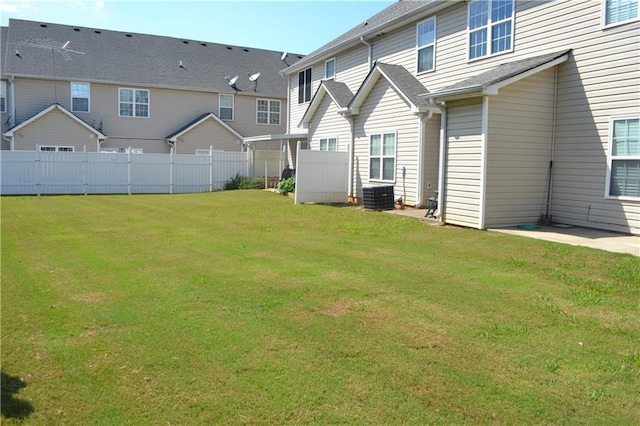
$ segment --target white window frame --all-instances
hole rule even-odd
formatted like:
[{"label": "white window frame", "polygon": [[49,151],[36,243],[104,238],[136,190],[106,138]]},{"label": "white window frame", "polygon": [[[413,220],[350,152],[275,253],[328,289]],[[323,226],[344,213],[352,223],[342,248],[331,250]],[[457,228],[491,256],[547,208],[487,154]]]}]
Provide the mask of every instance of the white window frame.
[{"label": "white window frame", "polygon": [[[225,121],[234,121],[235,117],[235,97],[234,95],[226,94],[219,94],[219,109],[218,113],[219,118]],[[222,108],[227,109],[231,109],[231,118],[223,118],[222,113]],[[222,99],[224,98],[231,98],[231,107],[225,106],[222,105]]]},{"label": "white window frame", "polygon": [[[325,75],[324,79],[327,80],[335,80],[336,76],[336,66],[337,62],[335,57],[325,61]],[[333,64],[333,73],[332,75],[328,75],[328,64],[332,62]]]},{"label": "white window frame", "polygon": [[[118,89],[118,117],[129,118],[150,118],[151,113],[150,108],[150,102],[151,104],[150,95],[150,90],[146,89],[134,88],[123,87]],[[125,90],[133,91],[133,102],[121,102],[121,92]],[[137,102],[135,97],[136,91],[140,91],[147,92],[147,103]],[[132,105],[132,115],[122,115],[120,106],[124,103]],[[136,105],[147,105],[147,116],[140,116],[136,115]]]},{"label": "white window frame", "polygon": [[[90,113],[90,83],[82,82],[70,82],[70,93],[71,107],[71,111],[73,112]],[[87,110],[79,110],[81,109],[76,110],[74,107],[74,99],[84,99],[84,97],[74,96],[74,85],[82,85],[87,87],[87,97],[86,95],[87,103]]]},{"label": "white window frame", "polygon": [[198,156],[210,156],[211,154],[211,150],[209,149],[196,149],[195,151],[195,155]]},{"label": "white window frame", "polygon": [[[416,24],[416,73],[421,74],[435,71],[436,63],[435,65],[436,53],[436,44],[437,36],[436,38],[437,25],[436,18],[435,16],[428,19],[422,21]],[[433,21],[433,41],[429,43],[422,45],[419,44],[419,27],[424,24],[426,24],[430,21]],[[419,67],[419,52],[427,48],[432,47],[432,66],[430,69],[420,70]]]},{"label": "white window frame", "polygon": [[[467,10],[467,40],[466,38],[467,61],[470,62],[498,55],[510,53],[514,51],[515,41],[515,25],[516,5],[514,0],[511,0],[511,8],[512,12],[510,17],[494,22],[492,21],[491,16],[492,6],[494,1],[501,1],[499,0],[473,0],[468,3]],[[496,52],[492,52],[493,39],[492,34],[493,28],[511,20],[510,48]],[[480,1],[485,1],[488,5],[488,11],[487,24],[471,29],[470,25],[472,5]],[[471,57],[471,34],[481,31],[485,28],[487,37],[486,42],[486,53],[481,56]]]},{"label": "white window frame", "polygon": [[637,4],[636,9],[636,16],[628,19],[614,22],[610,23],[607,23],[607,4],[612,0],[602,0],[601,3],[602,7],[601,8],[601,28],[604,29],[613,27],[633,22],[640,20],[640,13],[638,10],[638,6],[640,6],[639,1],[635,0],[636,4]]},{"label": "white window frame", "polygon": [[[394,131],[374,133],[369,135],[369,164],[368,162],[369,172],[368,174],[370,182],[396,183],[397,165],[398,134]],[[384,160],[389,158],[393,158],[394,162],[394,172],[393,179],[383,179],[384,171]],[[394,135],[394,151],[393,155],[384,155],[384,137],[387,135]],[[381,140],[380,151],[380,155],[373,156],[371,152],[371,141],[374,136],[380,136]],[[380,173],[379,177],[372,177],[371,172],[371,160],[375,158],[380,159]]]},{"label": "white window frame", "polygon": [[640,200],[640,197],[624,195],[619,196],[615,195],[611,195],[611,189],[613,165],[613,161],[623,161],[627,160],[636,161],[640,161],[640,154],[628,156],[622,155],[613,156],[613,146],[614,126],[616,121],[629,120],[640,120],[640,115],[632,115],[628,116],[615,116],[610,118],[608,142],[607,165],[607,170],[605,190],[605,199],[629,200],[636,201]]},{"label": "white window frame", "polygon": [[39,147],[39,151],[42,152],[74,152],[74,149],[75,150],[73,146],[68,146],[46,145],[40,145]]},{"label": "white window frame", "polygon": [[[256,101],[256,124],[261,125],[268,125],[277,126],[281,124],[282,109],[282,105],[280,100],[276,100],[263,98],[257,98]],[[271,110],[272,103],[276,103],[279,105],[278,115],[278,123],[271,123],[272,115],[277,113]],[[260,111],[259,106],[261,101],[267,102],[267,111]],[[266,113],[266,122],[260,122],[260,113]]]},{"label": "white window frame", "polygon": [[[310,102],[313,92],[312,88],[313,84],[313,70],[311,67],[298,72],[298,104]],[[309,74],[309,80],[307,83],[307,71]],[[301,82],[301,75],[304,81]]]},{"label": "white window frame", "polygon": [[144,153],[143,148],[129,147],[125,149],[125,153],[132,154],[142,154]]},{"label": "white window frame", "polygon": [[0,102],[0,113],[6,113],[7,111],[7,96],[6,89],[7,91],[6,82],[1,80],[0,85],[0,99],[5,102]]},{"label": "white window frame", "polygon": [[[322,151],[338,151],[338,137],[324,137],[319,139],[319,150]],[[334,145],[334,149],[330,149],[331,145],[331,141],[333,141]]]}]

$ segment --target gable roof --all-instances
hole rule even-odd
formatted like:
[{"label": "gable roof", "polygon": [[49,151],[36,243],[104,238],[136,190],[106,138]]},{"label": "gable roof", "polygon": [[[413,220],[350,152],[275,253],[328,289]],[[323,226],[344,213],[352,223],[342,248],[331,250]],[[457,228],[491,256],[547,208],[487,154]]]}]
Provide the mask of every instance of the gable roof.
[{"label": "gable roof", "polygon": [[403,25],[409,21],[421,19],[455,3],[457,0],[398,0],[398,1],[335,39],[312,52],[294,64],[286,68],[283,73],[290,74],[310,66],[315,62],[355,45],[361,44],[361,38],[366,39],[382,35]]},{"label": "gable roof", "polygon": [[308,107],[300,122],[299,126],[304,126],[308,124],[317,110],[323,99],[325,94],[327,94],[340,110],[346,110],[354,95],[345,83],[340,82],[336,82],[332,80],[326,80],[321,82]]},{"label": "gable roof", "polygon": [[468,78],[430,94],[421,96],[431,98],[443,98],[458,97],[479,92],[486,94],[496,94],[500,88],[561,63],[567,60],[571,50],[564,50],[562,51],[519,60],[503,64],[482,73]]},{"label": "gable roof", "polygon": [[60,111],[96,135],[97,139],[101,140],[107,139],[106,135],[94,128],[81,119],[71,112],[59,104],[55,103],[48,107],[14,127],[8,130],[4,135],[8,137],[13,137],[14,133],[37,120],[41,117],[47,114],[56,109]]},{"label": "gable roof", "polygon": [[[4,75],[53,79],[53,60],[55,60],[55,77],[60,80],[84,81],[172,88],[229,93],[235,93],[225,77],[239,76],[236,85],[240,92],[262,96],[287,98],[287,81],[279,74],[287,65],[280,59],[282,52],[175,38],[22,20],[10,19],[8,33],[3,42],[8,43],[7,54],[3,59]],[[249,74],[261,73],[259,80],[255,83],[249,80]],[[288,59],[298,60],[302,55],[289,54]],[[20,56],[13,54],[18,49]]]},{"label": "gable roof", "polygon": [[218,123],[224,128],[235,136],[242,141],[243,136],[218,117],[212,112],[208,112],[201,115],[197,117],[193,120],[187,124],[171,134],[164,138],[172,142],[176,142],[178,138],[204,122],[209,119],[212,119]]},{"label": "gable roof", "polygon": [[412,112],[425,112],[432,109],[430,102],[425,96],[430,92],[407,70],[402,66],[377,62],[365,79],[358,91],[349,105],[349,109],[355,114],[358,113],[359,108],[366,99],[380,77],[384,77],[400,96],[410,105]]}]

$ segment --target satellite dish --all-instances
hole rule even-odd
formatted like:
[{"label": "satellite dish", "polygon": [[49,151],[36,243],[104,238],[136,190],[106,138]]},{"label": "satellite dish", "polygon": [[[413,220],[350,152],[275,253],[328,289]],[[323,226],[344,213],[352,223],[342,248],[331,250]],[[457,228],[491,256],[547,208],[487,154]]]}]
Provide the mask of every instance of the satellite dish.
[{"label": "satellite dish", "polygon": [[285,60],[288,54],[288,52],[284,51],[286,52],[283,52],[280,59],[283,61]]},{"label": "satellite dish", "polygon": [[237,81],[239,77],[240,76],[236,76],[234,77],[229,80],[229,84],[230,86],[234,86]]},{"label": "satellite dish", "polygon": [[250,75],[249,76],[249,80],[253,82],[256,81],[257,81],[261,74],[259,71],[258,73],[257,73]]}]

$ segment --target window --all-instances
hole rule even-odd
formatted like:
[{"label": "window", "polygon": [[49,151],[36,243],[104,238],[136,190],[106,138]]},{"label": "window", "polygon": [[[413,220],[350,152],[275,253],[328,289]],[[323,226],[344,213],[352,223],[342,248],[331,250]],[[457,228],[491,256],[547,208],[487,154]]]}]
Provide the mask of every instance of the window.
[{"label": "window", "polygon": [[1,83],[0,81],[0,112],[4,113],[7,112],[6,97],[6,82],[2,81]]},{"label": "window", "polygon": [[370,135],[370,169],[369,178],[372,180],[395,181],[395,166],[396,144],[396,133],[387,133],[385,134]]},{"label": "window", "polygon": [[210,154],[211,154],[209,149],[196,149],[195,151],[195,155],[198,156],[210,156]]},{"label": "window", "polygon": [[513,0],[477,0],[470,3],[468,9],[468,21],[469,59],[475,59],[511,50],[513,42],[513,27],[514,5]]},{"label": "window", "polygon": [[42,152],[74,152],[74,147],[70,146],[40,146],[39,149]]},{"label": "window", "polygon": [[638,0],[603,0],[604,16],[604,26],[608,26],[633,20],[638,19]]},{"label": "window", "polygon": [[90,112],[90,104],[89,100],[90,96],[90,88],[89,83],[77,83],[71,82],[71,108],[73,112]]},{"label": "window", "polygon": [[611,120],[610,130],[609,153],[607,196],[615,198],[624,197],[630,197],[636,199],[640,199],[640,117],[633,117],[631,118],[616,118]]},{"label": "window", "polygon": [[325,79],[335,79],[336,67],[336,62],[335,57],[331,59],[326,61],[325,64]]},{"label": "window", "polygon": [[337,151],[337,138],[321,138],[319,144],[319,149],[322,151]]},{"label": "window", "polygon": [[257,99],[257,124],[280,125],[280,100]]},{"label": "window", "polygon": [[149,90],[121,88],[119,90],[119,116],[124,117],[149,117]]},{"label": "window", "polygon": [[433,70],[435,63],[435,32],[436,24],[435,17],[432,18],[417,24],[416,32],[417,40],[416,44],[417,48],[417,72],[419,73]]},{"label": "window", "polygon": [[219,94],[219,116],[222,120],[226,120],[233,121],[234,119],[234,95],[229,95]]},{"label": "window", "polygon": [[299,104],[311,101],[312,74],[312,70],[313,69],[309,68],[300,72],[298,78],[298,102]]}]

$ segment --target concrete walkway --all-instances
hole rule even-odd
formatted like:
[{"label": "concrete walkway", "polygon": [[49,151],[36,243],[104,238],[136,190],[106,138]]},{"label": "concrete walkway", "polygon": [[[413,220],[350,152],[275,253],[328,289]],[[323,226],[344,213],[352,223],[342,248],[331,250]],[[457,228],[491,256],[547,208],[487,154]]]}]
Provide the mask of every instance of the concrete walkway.
[{"label": "concrete walkway", "polygon": [[[627,253],[640,256],[640,236],[636,236],[588,228],[576,227],[566,227],[542,226],[538,229],[526,230],[515,228],[505,228],[489,229],[488,232],[496,232],[527,237],[556,242],[579,246],[584,246],[612,252]],[[393,210],[383,211],[386,213],[412,217],[427,221],[432,224],[437,224],[436,220],[425,218],[426,209],[407,209],[403,210],[397,209]]]}]

